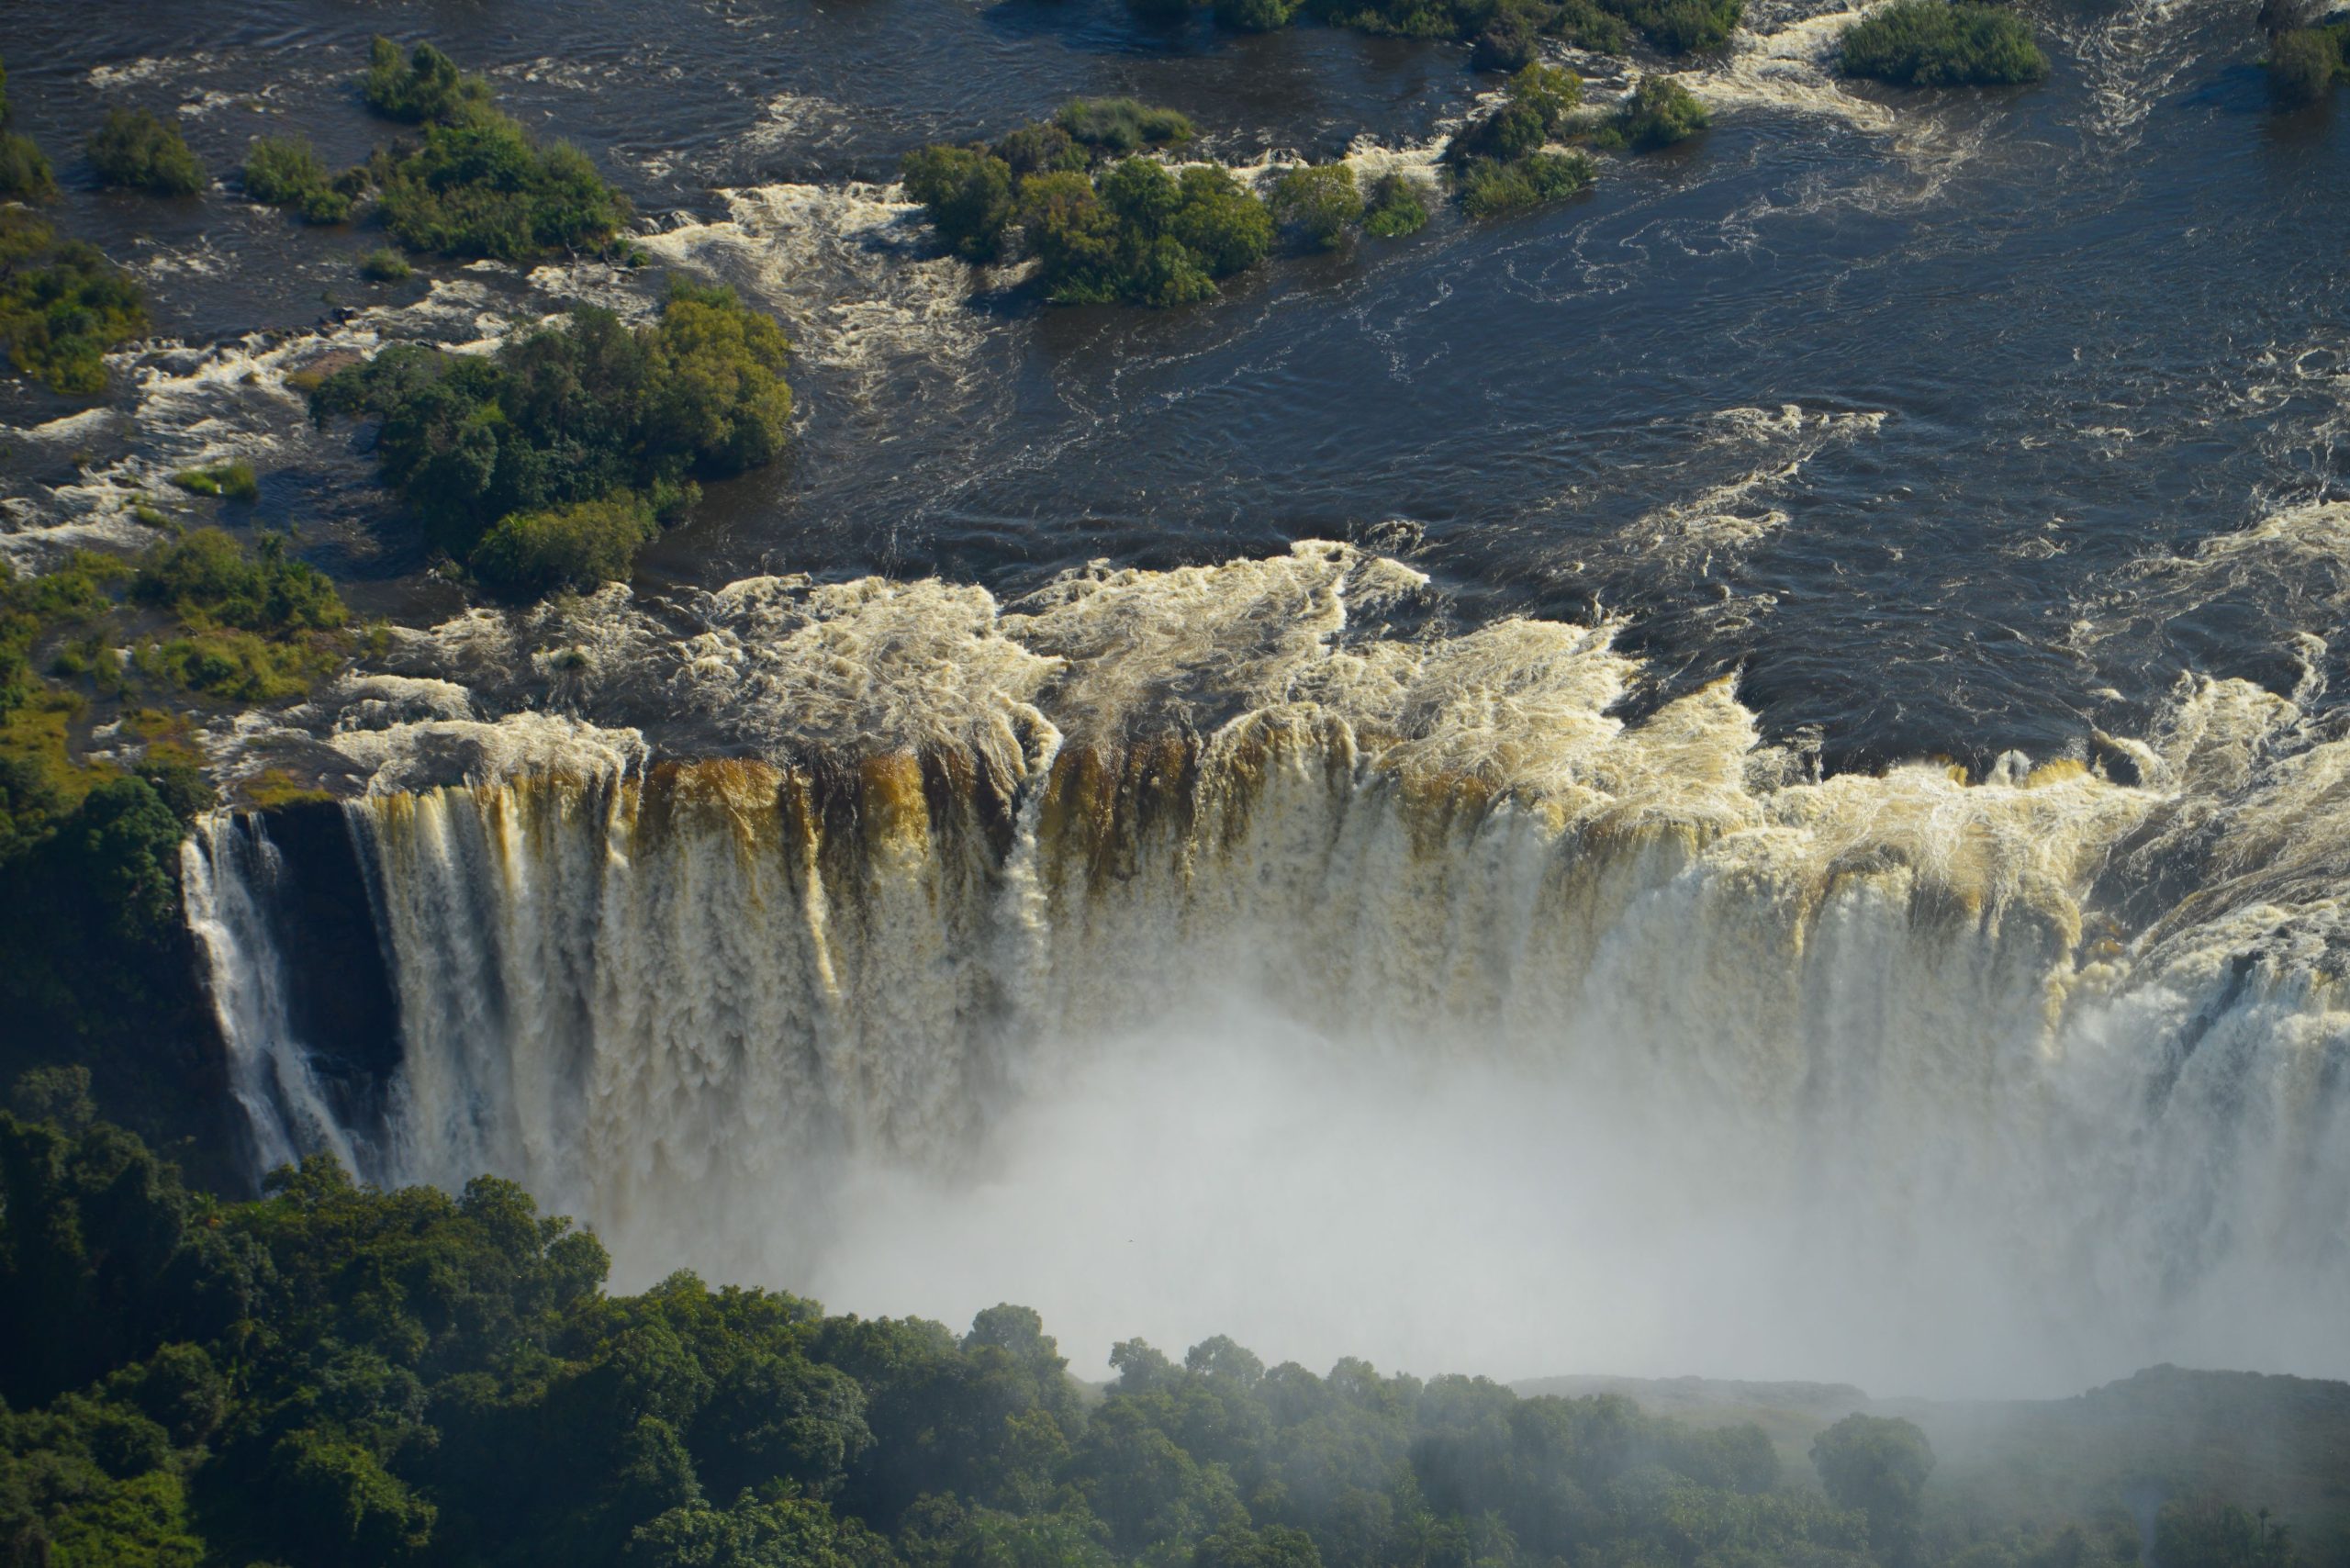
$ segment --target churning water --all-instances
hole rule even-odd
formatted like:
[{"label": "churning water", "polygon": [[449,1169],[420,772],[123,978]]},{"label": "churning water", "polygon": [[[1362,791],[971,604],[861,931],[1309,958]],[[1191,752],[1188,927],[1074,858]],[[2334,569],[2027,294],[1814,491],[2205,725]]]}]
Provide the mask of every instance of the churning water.
[{"label": "churning water", "polygon": [[[2248,6],[2035,4],[2057,74],[2023,94],[1906,95],[1844,86],[1826,66],[1841,6],[1775,2],[1691,78],[1717,128],[1672,154],[1608,163],[1593,196],[1524,218],[1273,267],[1203,309],[1044,312],[931,252],[890,181],[909,146],[1004,129],[1080,92],[1129,92],[1186,109],[1235,165],[1286,151],[1424,164],[1473,95],[1459,51],[1309,28],[1253,39],[1150,28],[1096,0],[679,3],[530,9],[165,5],[15,7],[1,39],[24,127],[62,152],[111,104],[179,106],[216,169],[257,132],[303,129],[337,162],[378,138],[348,87],[369,32],[431,33],[530,120],[588,146],[638,198],[656,257],[721,275],[783,314],[800,347],[798,458],[719,492],[657,550],[645,588],[520,616],[466,610],[428,581],[344,437],[310,431],[285,375],[322,353],[410,335],[473,344],[579,297],[642,307],[643,287],[598,267],[447,270],[403,293],[350,281],[364,238],[307,235],[221,193],[182,207],[77,196],[69,218],[140,267],[173,339],[126,353],[134,408],[9,407],[8,554],[121,534],[140,488],[197,457],[266,455],[263,512],[415,631],[309,709],[220,722],[230,773],[294,763],[345,787],[347,822],[294,838],[223,818],[188,849],[189,905],[262,1154],[331,1147],[382,1181],[509,1172],[600,1226],[632,1281],[682,1264],[812,1290],[842,1308],[938,1312],[1031,1299],[1087,1358],[1126,1333],[1520,1373],[1572,1368],[1828,1376],[1936,1390],[2053,1390],[2159,1359],[2350,1372],[2350,1023],[2337,996],[2349,789],[2338,629],[2350,580],[2343,118],[2267,113]],[[377,940],[321,967],[287,914],[286,878],[364,906]],[[363,1066],[317,994],[365,972],[387,1000],[391,1068]]]}]

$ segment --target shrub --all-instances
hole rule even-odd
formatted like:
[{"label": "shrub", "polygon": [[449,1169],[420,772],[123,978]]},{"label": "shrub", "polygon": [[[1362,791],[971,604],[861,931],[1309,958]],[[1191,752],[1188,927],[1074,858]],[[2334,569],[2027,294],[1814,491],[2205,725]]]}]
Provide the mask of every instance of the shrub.
[{"label": "shrub", "polygon": [[332,630],[344,624],[348,615],[330,578],[286,554],[282,538],[266,534],[250,554],[222,530],[207,528],[154,546],[140,557],[128,595],[133,602],[170,611],[186,626],[200,630],[229,628],[275,637],[298,632]]},{"label": "shrub", "polygon": [[990,150],[995,157],[1004,162],[1015,178],[1058,170],[1083,170],[1092,162],[1091,151],[1075,140],[1059,124],[1046,122],[1021,127],[996,142]]},{"label": "shrub", "polygon": [[2048,73],[2048,61],[2034,40],[2029,25],[2012,12],[1964,0],[1895,0],[1893,4],[1847,27],[1841,34],[1841,70],[1844,74],[1906,85],[2015,84],[2038,81]]},{"label": "shrub", "polygon": [[1287,171],[1275,182],[1268,204],[1277,220],[1299,228],[1312,245],[1324,250],[1337,248],[1363,216],[1364,204],[1353,170],[1344,162],[1327,165],[1300,167]]},{"label": "shrub", "polygon": [[642,496],[625,494],[615,498],[580,502],[560,509],[510,514],[497,523],[469,557],[473,570],[490,588],[509,599],[532,599],[561,588],[588,588],[629,577],[636,552],[657,533],[651,506]]},{"label": "shrub", "polygon": [[2288,107],[2303,106],[2320,100],[2344,73],[2344,35],[2350,28],[2294,28],[2280,33],[2273,39],[2266,63],[2269,84],[2277,103]]},{"label": "shrub", "polygon": [[1646,151],[1677,143],[1707,129],[1710,121],[1706,108],[1673,77],[1653,73],[1641,79],[1631,97],[1614,117],[1609,127],[1614,140],[1635,151]]},{"label": "shrub", "polygon": [[257,479],[252,465],[241,460],[206,467],[183,470],[172,476],[171,483],[190,494],[251,503],[258,498]]},{"label": "shrub", "polygon": [[1471,165],[1463,175],[1461,192],[1462,207],[1471,217],[1483,218],[1517,213],[1586,189],[1595,176],[1590,159],[1580,153],[1536,152],[1508,164],[1483,159]]},{"label": "shrub", "polygon": [[980,150],[939,145],[923,148],[906,156],[902,177],[908,196],[923,206],[928,218],[953,252],[969,261],[986,263],[998,258],[1016,213],[1012,166],[1002,158]]},{"label": "shrub", "polygon": [[145,330],[148,317],[139,286],[94,247],[78,241],[58,241],[50,226],[20,210],[0,210],[0,335],[17,367],[62,393],[94,394],[105,388],[104,353]]},{"label": "shrub", "polygon": [[87,144],[87,151],[104,186],[139,189],[162,196],[186,196],[199,193],[207,184],[203,168],[187,147],[177,123],[164,121],[146,109],[113,109]]},{"label": "shrub", "polygon": [[32,139],[14,132],[0,132],[0,198],[26,201],[49,201],[59,195],[50,163]]},{"label": "shrub", "polygon": [[455,257],[487,257],[519,264],[553,252],[601,252],[633,213],[626,197],[604,182],[586,155],[566,144],[541,150],[517,122],[490,111],[455,123],[429,126],[421,147],[405,154],[379,154],[374,164],[386,224],[396,238],[412,249]]},{"label": "shrub", "polygon": [[1665,4],[1639,6],[1635,13],[1636,23],[1651,41],[1668,52],[1676,54],[1718,48],[1729,39],[1742,17],[1742,0],[1665,0]]},{"label": "shrub", "polygon": [[1524,158],[1547,144],[1582,98],[1582,79],[1572,72],[1537,64],[1525,67],[1510,78],[1505,100],[1491,112],[1463,128],[1448,144],[1446,160],[1461,167],[1481,160],[1506,163]]},{"label": "shrub", "polygon": [[1214,0],[1214,14],[1219,25],[1237,31],[1257,32],[1277,30],[1291,24],[1302,0]]},{"label": "shrub", "polygon": [[430,44],[420,42],[404,60],[395,41],[379,35],[372,40],[370,63],[361,81],[362,98],[375,113],[407,123],[456,122],[493,114],[490,86],[483,76],[461,73],[453,61]]},{"label": "shrub", "polygon": [[359,263],[359,270],[363,276],[374,282],[389,283],[404,281],[412,276],[413,269],[399,252],[388,247],[379,247],[364,255]]},{"label": "shrub", "polygon": [[1375,181],[1368,196],[1362,225],[1365,233],[1375,238],[1398,238],[1416,232],[1427,222],[1428,213],[1420,182],[1402,174],[1391,173]]},{"label": "shrub", "polygon": [[307,223],[331,224],[348,221],[352,208],[352,198],[335,186],[334,179],[306,138],[256,138],[250,145],[241,177],[246,194],[258,202],[296,211]]},{"label": "shrub", "polygon": [[1472,40],[1471,62],[1472,68],[1481,71],[1516,72],[1536,62],[1539,57],[1539,37],[1534,23],[1520,11],[1502,10]]},{"label": "shrub", "polygon": [[1074,140],[1106,155],[1125,155],[1144,148],[1179,144],[1192,140],[1196,132],[1189,119],[1178,111],[1144,105],[1130,97],[1072,100],[1058,113],[1056,123]]}]

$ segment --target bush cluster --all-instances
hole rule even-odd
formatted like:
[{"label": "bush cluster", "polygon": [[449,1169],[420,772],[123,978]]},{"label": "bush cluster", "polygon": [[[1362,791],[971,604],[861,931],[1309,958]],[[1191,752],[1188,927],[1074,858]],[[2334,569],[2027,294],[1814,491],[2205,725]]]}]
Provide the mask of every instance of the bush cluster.
[{"label": "bush cluster", "polygon": [[140,189],[154,195],[182,196],[198,194],[207,183],[205,172],[185,140],[177,121],[165,121],[145,108],[114,108],[88,141],[87,153],[104,186]]},{"label": "bush cluster", "polygon": [[423,127],[420,142],[399,141],[377,150],[364,165],[338,174],[329,171],[306,140],[263,138],[252,142],[243,172],[244,188],[255,200],[288,208],[308,223],[349,221],[361,200],[373,196],[375,215],[400,243],[412,250],[458,258],[489,258],[520,264],[554,254],[608,251],[633,215],[628,198],[602,179],[587,155],[564,143],[543,148],[518,121],[496,109],[486,79],[460,72],[448,57],[426,43],[404,55],[391,40],[378,37],[360,87],[369,106],[387,118]]},{"label": "bush cluster", "polygon": [[1659,73],[1642,77],[1628,100],[1612,116],[1591,132],[1588,139],[1593,146],[1646,151],[1674,144],[1699,133],[1709,126],[1708,111],[1675,78]]},{"label": "bush cluster", "polygon": [[58,239],[50,226],[20,208],[0,210],[0,336],[17,368],[59,392],[90,396],[105,389],[105,352],[144,332],[148,319],[143,296],[135,282],[87,242]]},{"label": "bush cluster", "polygon": [[393,39],[379,35],[372,40],[370,62],[361,80],[362,99],[375,113],[404,123],[458,122],[495,114],[490,86],[483,75],[462,73],[450,58],[429,43],[420,42],[405,58]]},{"label": "bush cluster", "polygon": [[1846,74],[1905,85],[1929,86],[2020,84],[2042,79],[2050,66],[2028,23],[2009,10],[1968,0],[1896,0],[1847,27],[1841,35],[1841,70]]},{"label": "bush cluster", "polygon": [[2335,84],[2350,78],[2350,21],[2320,27],[2286,28],[2273,36],[2266,63],[2270,87],[2280,106],[2302,107],[2322,99]]},{"label": "bush cluster", "polygon": [[1274,180],[1266,201],[1277,221],[1296,231],[1310,248],[1331,251],[1347,243],[1358,233],[1378,238],[1396,238],[1415,232],[1427,222],[1427,212],[1420,183],[1404,174],[1392,173],[1377,179],[1365,190],[1349,164],[1304,165],[1285,171]]},{"label": "bush cluster", "polygon": [[6,92],[6,75],[4,62],[0,62],[0,200],[43,201],[54,199],[59,193],[49,160],[32,139],[13,130],[13,109]]},{"label": "bush cluster", "polygon": [[1261,261],[1273,248],[1274,218],[1262,201],[1221,168],[1195,164],[1178,173],[1137,151],[1190,140],[1194,130],[1184,116],[1123,99],[1076,101],[1049,122],[1021,128],[991,145],[924,147],[909,155],[902,169],[906,187],[954,253],[981,263],[1033,253],[1046,297],[1058,303],[1126,303],[1170,307],[1213,297],[1218,281]]},{"label": "bush cluster", "polygon": [[245,193],[255,201],[292,210],[307,223],[325,225],[345,223],[352,217],[355,196],[364,179],[354,173],[338,177],[327,168],[307,138],[257,138],[250,144],[241,176]]},{"label": "bush cluster", "polygon": [[520,264],[553,253],[599,252],[609,248],[633,214],[628,199],[602,179],[587,155],[566,143],[543,148],[512,118],[494,112],[427,127],[420,147],[381,150],[368,166],[369,177],[377,189],[380,216],[394,237],[411,249],[460,258],[485,257]]},{"label": "bush cluster", "polygon": [[728,289],[697,287],[674,280],[657,321],[631,329],[607,309],[579,306],[566,323],[510,338],[491,356],[447,353],[423,344],[397,344],[326,379],[311,395],[316,418],[372,413],[383,420],[375,451],[381,476],[421,516],[430,539],[497,592],[518,599],[623,577],[655,518],[672,516],[691,501],[695,478],[728,476],[773,462],[787,442],[792,396],[784,377],[789,345],[773,319],[743,307]]},{"label": "bush cluster", "polygon": [[1581,102],[1582,82],[1572,72],[1532,63],[1512,76],[1504,103],[1461,129],[1448,146],[1444,158],[1454,173],[1457,191],[1464,211],[1472,218],[1491,218],[1519,212],[1587,189],[1596,176],[1590,159],[1582,153],[1547,151],[1550,143],[1566,130],[1571,114]]}]

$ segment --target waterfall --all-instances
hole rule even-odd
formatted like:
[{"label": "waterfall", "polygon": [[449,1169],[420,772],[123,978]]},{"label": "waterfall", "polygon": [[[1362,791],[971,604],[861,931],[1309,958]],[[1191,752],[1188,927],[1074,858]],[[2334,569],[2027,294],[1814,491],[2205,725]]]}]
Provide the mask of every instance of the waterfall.
[{"label": "waterfall", "polygon": [[[820,745],[648,768],[610,734],[392,713],[336,743],[379,767],[377,790],[345,807],[377,906],[401,1032],[382,1143],[338,1133],[269,978],[271,853],[259,823],[214,822],[189,854],[188,899],[264,1154],[330,1146],[375,1181],[454,1183],[494,1170],[598,1227],[630,1282],[686,1264],[897,1311],[982,1292],[1034,1298],[1080,1343],[1165,1324],[1446,1365],[1449,1333],[1504,1366],[1876,1376],[1945,1389],[2066,1387],[2165,1358],[2342,1374],[2350,1295],[2350,1024],[2333,977],[2350,743],[2310,739],[2290,704],[2236,683],[2187,683],[2159,734],[2103,744],[2136,778],[2009,759],[1978,782],[1942,764],[1814,778],[1766,746],[1726,682],[1618,719],[1629,667],[1602,630],[1509,622],[1452,639],[1340,644],[1363,578],[1349,563],[1313,593],[1268,574],[1236,610],[1213,577],[1135,574],[1026,613],[1009,654],[967,595],[950,605],[964,663],[915,647],[921,701],[888,683],[911,624],[907,596],[867,588],[816,632],[860,656],[817,658],[795,622],[789,661],[699,641],[679,657],[688,677],[730,682],[722,712],[829,725]],[[1217,660],[1228,693],[1169,722],[1138,722],[1169,671]],[[825,678],[859,683],[860,729],[823,707]],[[743,688],[789,676],[792,707],[751,703]],[[1142,599],[1105,637],[1102,596]],[[472,781],[424,783],[418,755]]]},{"label": "waterfall", "polygon": [[352,1169],[360,1161],[315,1071],[310,1051],[297,1036],[287,1001],[285,967],[279,955],[271,912],[283,862],[262,816],[216,812],[201,820],[181,850],[184,913],[205,961],[210,1001],[227,1049],[230,1090],[246,1116],[260,1167],[266,1170],[323,1148]]}]

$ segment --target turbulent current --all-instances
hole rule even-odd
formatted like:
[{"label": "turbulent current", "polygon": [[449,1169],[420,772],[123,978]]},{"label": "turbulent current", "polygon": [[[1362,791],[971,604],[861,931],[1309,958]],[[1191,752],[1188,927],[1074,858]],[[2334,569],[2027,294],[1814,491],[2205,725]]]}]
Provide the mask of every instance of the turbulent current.
[{"label": "turbulent current", "polygon": [[[618,589],[563,610],[469,615],[416,634],[278,733],[245,736],[253,762],[300,755],[364,788],[346,803],[348,897],[370,901],[397,1017],[397,1068],[371,1089],[300,1026],[280,879],[300,874],[263,818],[216,817],[186,853],[189,909],[263,1157],[330,1147],[385,1182],[507,1173],[598,1226],[630,1279],[684,1264],[805,1288],[840,1306],[960,1313],[1006,1295],[1034,1300],[1083,1352],[1136,1331],[1177,1341],[1224,1327],[1283,1354],[1363,1350],[1416,1366],[1468,1351],[1499,1372],[1572,1365],[1859,1376],[1889,1387],[2048,1389],[2165,1358],[2341,1373],[2350,1293],[2350,1017],[2336,996],[2350,749],[2286,700],[2238,682],[2184,681],[2149,737],[2097,737],[2087,758],[1836,774],[1766,744],[1728,680],[1644,707],[1617,627],[1512,619],[1448,635],[1411,569],[1343,545],[1305,543],[1285,555],[1160,573],[1094,569],[1013,604],[940,582],[751,580],[646,609]],[[632,721],[697,734],[694,761],[655,751]]]}]

